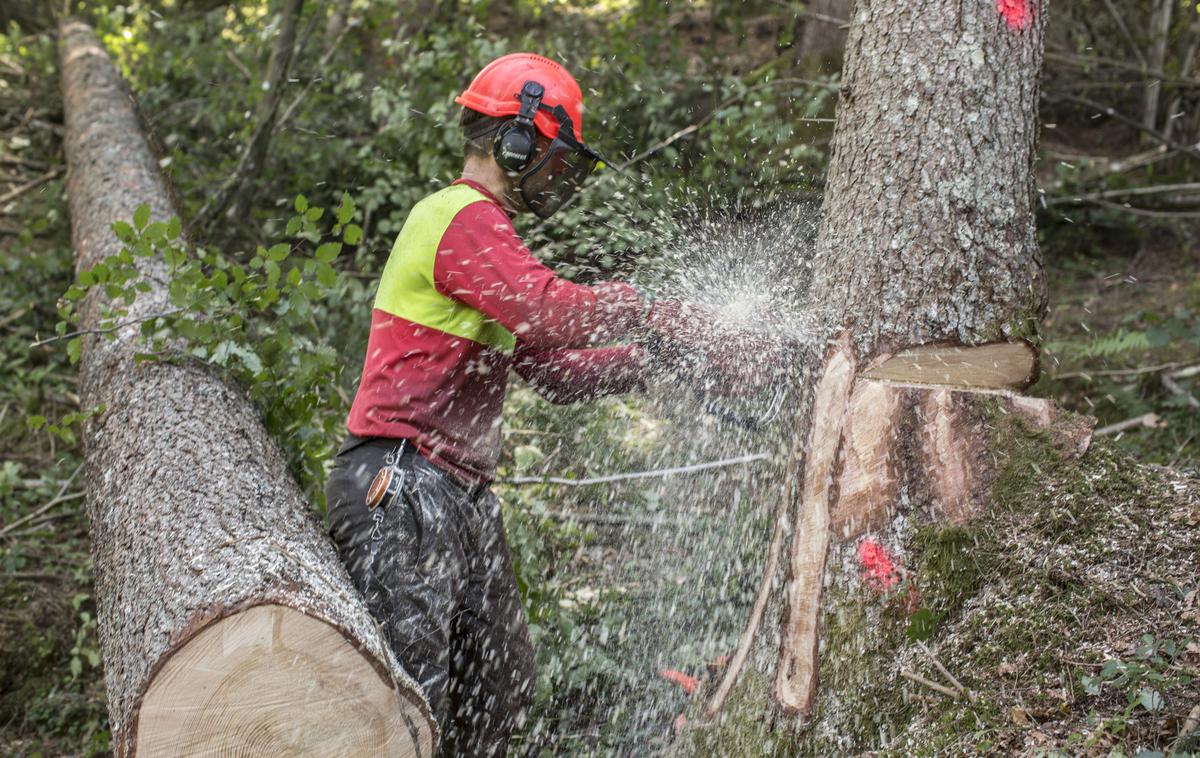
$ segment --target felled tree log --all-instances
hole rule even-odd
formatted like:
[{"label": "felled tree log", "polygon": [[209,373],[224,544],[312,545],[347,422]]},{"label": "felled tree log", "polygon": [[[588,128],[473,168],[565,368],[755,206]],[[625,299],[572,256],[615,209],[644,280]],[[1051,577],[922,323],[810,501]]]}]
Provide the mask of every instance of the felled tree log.
[{"label": "felled tree log", "polygon": [[[203,367],[186,363],[133,363],[139,328],[132,324],[108,339],[94,334],[85,344],[80,370],[83,406],[107,408],[86,427],[84,437],[97,614],[115,753],[121,755],[276,754],[429,756],[436,731],[421,692],[397,663],[358,596],[249,400]],[[176,213],[134,112],[130,94],[89,26],[71,20],[60,28],[70,208],[78,268],[85,269],[122,249],[109,225],[129,217],[144,202],[160,220]],[[140,273],[153,286],[130,308],[129,321],[167,309],[165,265],[146,261]],[[94,327],[105,293],[95,290],[83,304],[84,327]]]}]

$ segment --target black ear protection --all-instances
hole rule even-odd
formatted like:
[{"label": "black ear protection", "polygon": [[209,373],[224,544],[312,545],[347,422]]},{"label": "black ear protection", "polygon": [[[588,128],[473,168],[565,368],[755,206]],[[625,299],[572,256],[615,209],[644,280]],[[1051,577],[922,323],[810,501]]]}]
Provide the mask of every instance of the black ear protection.
[{"label": "black ear protection", "polygon": [[498,164],[508,172],[519,172],[527,168],[535,153],[537,144],[537,133],[534,123],[534,119],[541,105],[544,94],[544,87],[536,81],[526,81],[520,93],[520,110],[514,119],[501,125],[495,136],[493,144],[493,154]]}]

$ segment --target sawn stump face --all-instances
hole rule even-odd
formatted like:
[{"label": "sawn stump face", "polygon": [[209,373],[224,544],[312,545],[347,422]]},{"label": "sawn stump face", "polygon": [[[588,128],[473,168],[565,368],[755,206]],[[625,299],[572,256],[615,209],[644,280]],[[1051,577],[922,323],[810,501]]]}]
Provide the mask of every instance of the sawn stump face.
[{"label": "sawn stump face", "polygon": [[281,605],[260,605],[210,624],[167,660],[151,683],[140,709],[136,753],[147,756],[313,755],[412,758],[431,755],[430,734],[419,709],[399,696],[358,650],[332,626]]}]

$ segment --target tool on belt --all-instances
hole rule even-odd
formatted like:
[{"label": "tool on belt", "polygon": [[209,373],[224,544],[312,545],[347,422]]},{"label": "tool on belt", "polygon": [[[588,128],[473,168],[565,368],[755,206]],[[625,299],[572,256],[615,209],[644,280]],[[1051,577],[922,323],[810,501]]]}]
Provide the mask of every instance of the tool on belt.
[{"label": "tool on belt", "polygon": [[402,490],[406,473],[399,465],[409,440],[402,440],[400,445],[386,455],[385,464],[376,474],[369,487],[365,497],[365,504],[371,511],[386,501],[389,505]]}]

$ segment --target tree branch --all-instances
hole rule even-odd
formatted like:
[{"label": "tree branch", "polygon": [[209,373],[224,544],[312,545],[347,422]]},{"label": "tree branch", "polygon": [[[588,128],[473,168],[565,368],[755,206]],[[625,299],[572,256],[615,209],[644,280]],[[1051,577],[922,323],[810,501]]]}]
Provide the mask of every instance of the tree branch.
[{"label": "tree branch", "polygon": [[759,461],[770,457],[765,453],[757,453],[737,457],[678,467],[608,475],[579,479],[572,479],[561,477],[515,477],[495,480],[500,483],[516,485],[537,484],[555,484],[567,486],[582,486],[648,478],[664,477]]},{"label": "tree branch", "polygon": [[56,178],[63,173],[61,168],[56,168],[37,178],[15,188],[0,196],[0,206],[4,205],[26,193]]},{"label": "tree branch", "polygon": [[1146,134],[1157,141],[1194,158],[1200,161],[1200,151],[1194,146],[1180,143],[1168,137],[1157,130],[1147,128],[1137,120],[1120,113],[1110,106],[1104,105],[1084,97],[1062,93],[1053,93],[1045,92],[1042,97],[1051,101],[1056,99],[1064,101],[1072,102],[1096,109],[1113,119],[1126,124]]},{"label": "tree branch", "polygon": [[266,94],[259,104],[255,128],[236,168],[229,177],[196,214],[194,224],[197,229],[204,229],[229,206],[229,216],[236,218],[243,216],[250,179],[258,176],[266,156],[283,95],[283,87],[294,51],[298,21],[303,5],[303,0],[283,0],[279,35],[272,53],[264,86]]}]

